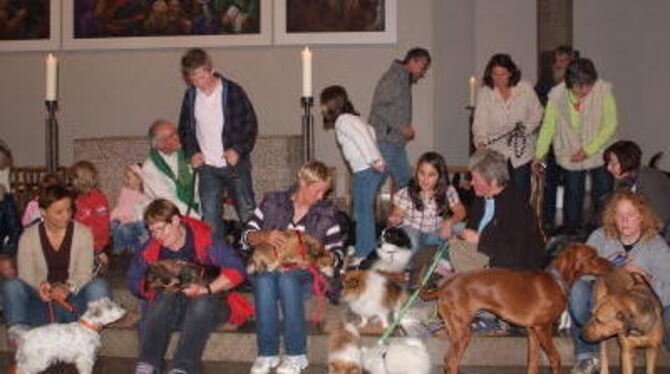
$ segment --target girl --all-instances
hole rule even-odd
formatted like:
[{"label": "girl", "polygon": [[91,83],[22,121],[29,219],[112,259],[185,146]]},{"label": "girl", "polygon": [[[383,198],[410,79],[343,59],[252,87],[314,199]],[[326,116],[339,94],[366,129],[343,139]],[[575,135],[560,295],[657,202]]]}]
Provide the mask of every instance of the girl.
[{"label": "girl", "polygon": [[371,126],[362,121],[349,100],[347,93],[342,86],[330,86],[322,91],[320,97],[324,119],[324,127],[329,128],[335,127],[337,141],[341,148],[343,154],[353,173],[353,206],[356,225],[356,236],[355,254],[350,264],[352,266],[358,266],[373,250],[375,246],[375,230],[374,203],[376,194],[384,179],[385,163],[376,145],[374,130]]},{"label": "girl", "polygon": [[36,196],[27,204],[22,217],[21,222],[24,228],[26,228],[34,224],[43,220],[38,203],[39,197],[39,192],[40,192],[48,187],[53,185],[60,184],[60,180],[57,174],[49,173],[42,178],[40,185],[40,189]]},{"label": "girl", "polygon": [[112,253],[116,254],[120,254],[127,250],[133,253],[137,252],[141,247],[141,245],[148,237],[142,218],[143,211],[150,201],[150,200],[143,192],[140,166],[135,163],[130,165],[125,169],[124,176],[124,185],[117,200],[117,206],[112,210],[110,218],[113,242],[113,248]]},{"label": "girl", "polygon": [[[415,168],[415,175],[407,187],[400,190],[393,195],[393,208],[387,222],[391,226],[400,225],[405,230],[412,240],[412,250],[415,254],[424,247],[430,245],[439,245],[451,237],[454,225],[465,217],[465,210],[454,187],[450,184],[445,160],[441,155],[435,152],[427,152],[420,157]],[[438,267],[438,273],[443,275],[450,271],[450,265],[444,258]]]}]

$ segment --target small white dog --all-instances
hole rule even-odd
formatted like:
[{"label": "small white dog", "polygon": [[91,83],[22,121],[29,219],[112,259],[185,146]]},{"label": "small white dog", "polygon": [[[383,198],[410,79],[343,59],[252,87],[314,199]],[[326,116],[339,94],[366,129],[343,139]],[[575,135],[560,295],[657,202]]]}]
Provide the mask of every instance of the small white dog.
[{"label": "small white dog", "polygon": [[415,338],[403,338],[393,341],[387,346],[381,345],[377,345],[373,347],[362,347],[362,363],[365,370],[372,374],[430,374],[431,370],[431,364],[430,357],[423,342],[419,339]]},{"label": "small white dog", "polygon": [[74,364],[80,374],[92,374],[97,351],[101,344],[100,332],[103,327],[120,319],[125,315],[125,310],[118,304],[107,298],[103,298],[88,304],[87,312],[77,321],[65,324],[51,324],[18,333],[18,346],[16,354],[17,369],[19,374],[38,374],[57,362],[62,362]]}]

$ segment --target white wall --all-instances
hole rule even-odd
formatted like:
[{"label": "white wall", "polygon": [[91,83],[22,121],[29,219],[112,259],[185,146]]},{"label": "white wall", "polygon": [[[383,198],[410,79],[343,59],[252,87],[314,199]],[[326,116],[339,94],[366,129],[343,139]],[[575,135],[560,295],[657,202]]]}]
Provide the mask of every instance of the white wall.
[{"label": "white wall", "polygon": [[574,2],[574,33],[575,45],[581,52],[583,56],[593,59],[600,76],[614,84],[614,93],[618,103],[620,126],[620,138],[634,140],[640,144],[644,152],[645,160],[655,152],[666,150],[663,167],[670,170],[670,129],[666,105],[670,83],[668,72],[670,65],[670,50],[669,46],[670,26],[668,19],[670,12],[670,2],[663,0],[652,0],[641,3],[624,0],[591,0]]}]

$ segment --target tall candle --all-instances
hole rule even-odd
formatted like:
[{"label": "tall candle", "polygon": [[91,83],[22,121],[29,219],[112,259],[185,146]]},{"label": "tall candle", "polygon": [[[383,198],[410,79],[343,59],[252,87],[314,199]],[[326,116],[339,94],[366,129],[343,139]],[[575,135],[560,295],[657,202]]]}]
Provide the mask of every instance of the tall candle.
[{"label": "tall candle", "polygon": [[472,75],[469,80],[469,106],[474,107],[475,105],[475,100],[476,82],[476,78]]},{"label": "tall candle", "polygon": [[302,97],[312,97],[312,51],[307,47],[305,47],[302,52],[302,60],[303,76]]},{"label": "tall candle", "polygon": [[56,101],[57,97],[57,66],[58,62],[57,58],[50,53],[47,57],[46,62],[46,101]]}]

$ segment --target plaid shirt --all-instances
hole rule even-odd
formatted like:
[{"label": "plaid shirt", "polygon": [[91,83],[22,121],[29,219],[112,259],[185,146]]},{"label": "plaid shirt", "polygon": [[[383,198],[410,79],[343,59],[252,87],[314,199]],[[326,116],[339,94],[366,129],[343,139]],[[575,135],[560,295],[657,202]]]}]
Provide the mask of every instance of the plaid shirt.
[{"label": "plaid shirt", "polygon": [[[416,209],[409,195],[407,188],[403,188],[396,193],[393,198],[393,203],[404,211],[403,225],[407,225],[422,232],[433,232],[439,229],[444,221],[445,217],[438,215],[436,202],[434,198],[424,199],[424,209],[420,211]],[[447,201],[450,208],[460,203],[458,194],[454,187],[450,185],[446,191]]]}]

